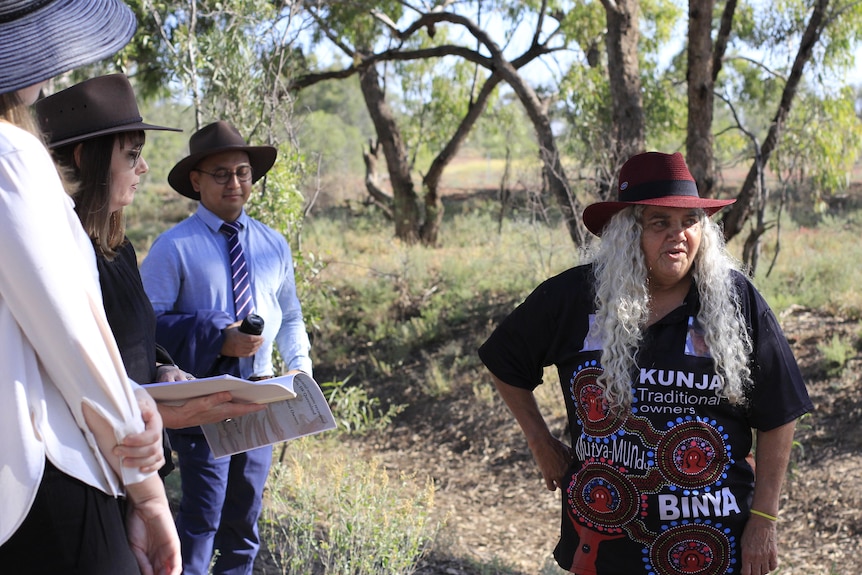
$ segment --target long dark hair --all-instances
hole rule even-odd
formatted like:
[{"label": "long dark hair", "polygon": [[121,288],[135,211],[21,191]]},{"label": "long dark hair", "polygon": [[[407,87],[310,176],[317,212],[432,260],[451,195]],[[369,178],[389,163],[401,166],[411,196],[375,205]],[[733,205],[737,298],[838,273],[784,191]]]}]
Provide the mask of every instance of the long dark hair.
[{"label": "long dark hair", "polygon": [[[116,256],[116,250],[125,242],[125,222],[122,208],[112,213],[110,211],[111,167],[115,141],[119,142],[121,150],[125,149],[126,142],[143,143],[146,135],[142,130],[101,136],[53,149],[54,156],[65,177],[73,186],[70,192],[75,202],[75,210],[86,232],[92,241],[97,253],[109,260]],[[74,153],[79,147],[77,161]]]}]

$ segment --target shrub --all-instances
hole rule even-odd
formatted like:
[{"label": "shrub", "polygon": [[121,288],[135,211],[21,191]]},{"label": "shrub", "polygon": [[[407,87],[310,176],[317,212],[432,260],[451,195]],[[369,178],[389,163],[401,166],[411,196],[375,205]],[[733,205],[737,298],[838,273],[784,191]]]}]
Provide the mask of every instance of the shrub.
[{"label": "shrub", "polygon": [[817,349],[822,355],[822,366],[827,375],[831,377],[841,377],[848,360],[853,356],[855,351],[853,342],[842,338],[836,332],[829,341],[818,344]]},{"label": "shrub", "polygon": [[756,284],[777,313],[793,305],[823,310],[851,319],[862,319],[862,296],[857,288],[862,280],[862,269],[857,263],[858,256],[850,246],[855,245],[862,227],[855,212],[842,219],[828,217],[817,228],[787,227],[781,232],[780,251],[774,267],[767,277],[769,265],[775,254],[775,238],[771,236],[765,240],[763,253],[756,280]]},{"label": "shrub", "polygon": [[334,418],[338,426],[338,431],[355,434],[360,434],[375,430],[382,430],[389,426],[395,416],[405,409],[404,405],[391,405],[384,411],[381,406],[378,398],[370,397],[366,389],[359,386],[347,386],[350,376],[342,380],[335,380],[321,383],[321,388],[332,410]]},{"label": "shrub", "polygon": [[434,500],[433,483],[429,480],[422,484],[413,477],[401,475],[396,481],[374,461],[336,455],[329,448],[321,458],[306,449],[315,439],[298,440],[289,461],[274,464],[270,475],[268,499],[263,509],[261,525],[262,536],[283,574],[312,575],[395,575],[412,573],[440,527],[429,518]]}]

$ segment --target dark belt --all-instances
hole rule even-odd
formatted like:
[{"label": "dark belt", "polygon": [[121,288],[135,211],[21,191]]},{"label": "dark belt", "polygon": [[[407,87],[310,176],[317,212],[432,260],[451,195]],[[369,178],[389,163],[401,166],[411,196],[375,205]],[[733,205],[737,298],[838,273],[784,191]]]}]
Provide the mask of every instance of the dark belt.
[{"label": "dark belt", "polygon": [[249,381],[259,381],[273,378],[275,376],[271,375],[266,375],[262,376],[253,376],[248,378]]}]

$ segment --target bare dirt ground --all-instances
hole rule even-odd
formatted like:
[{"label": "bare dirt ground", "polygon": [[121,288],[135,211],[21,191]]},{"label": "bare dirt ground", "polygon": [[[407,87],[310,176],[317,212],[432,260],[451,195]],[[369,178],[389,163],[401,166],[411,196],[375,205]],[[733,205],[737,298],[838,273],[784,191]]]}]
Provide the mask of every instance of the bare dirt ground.
[{"label": "bare dirt ground", "polygon": [[[433,477],[436,486],[435,511],[444,524],[437,549],[424,559],[417,572],[423,575],[536,574],[557,572],[547,567],[558,534],[559,494],[546,491],[518,427],[499,400],[492,405],[476,400],[475,396],[410,403],[410,386],[403,383],[395,401],[412,404],[385,433],[356,440],[353,446],[361,455],[378,457],[388,468]],[[862,360],[858,347],[862,324],[804,309],[792,309],[782,316],[781,323],[801,365],[816,409],[798,427],[792,465],[784,490],[779,529],[781,566],[777,573],[797,575],[859,575],[862,571]],[[829,377],[817,344],[830,340],[835,332],[858,346],[839,377]],[[551,421],[554,431],[562,435],[565,421]]]}]

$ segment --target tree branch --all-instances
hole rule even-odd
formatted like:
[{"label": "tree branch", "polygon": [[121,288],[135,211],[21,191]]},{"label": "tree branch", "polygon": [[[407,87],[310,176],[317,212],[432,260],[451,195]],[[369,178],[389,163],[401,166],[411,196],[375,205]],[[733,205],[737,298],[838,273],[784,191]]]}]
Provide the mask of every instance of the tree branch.
[{"label": "tree branch", "polygon": [[308,12],[313,20],[318,24],[318,29],[320,29],[327,38],[347,55],[352,58],[355,58],[355,50],[346,44],[338,37],[333,34],[332,31],[325,23],[318,13],[312,8],[308,7]]},{"label": "tree branch", "polygon": [[726,52],[727,46],[732,29],[733,20],[737,4],[737,0],[727,0],[723,11],[719,29],[714,45],[712,75],[714,83],[722,67],[724,56]]},{"label": "tree branch", "polygon": [[770,68],[760,61],[746,56],[736,55],[737,56],[728,57],[725,61],[736,60],[740,60],[749,62],[762,69],[769,74],[786,82],[787,78],[780,73]]}]

